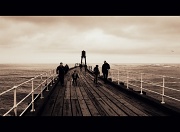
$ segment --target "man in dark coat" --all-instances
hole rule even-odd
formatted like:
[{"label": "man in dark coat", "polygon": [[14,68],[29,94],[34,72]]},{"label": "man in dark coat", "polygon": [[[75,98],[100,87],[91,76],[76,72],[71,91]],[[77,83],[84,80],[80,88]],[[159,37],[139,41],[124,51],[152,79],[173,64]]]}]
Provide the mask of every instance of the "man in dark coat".
[{"label": "man in dark coat", "polygon": [[105,84],[107,81],[108,75],[108,71],[110,68],[110,66],[105,60],[104,63],[102,66],[102,70],[104,81]]},{"label": "man in dark coat", "polygon": [[82,71],[82,64],[78,65],[80,66],[80,71]]},{"label": "man in dark coat", "polygon": [[93,71],[94,73],[94,83],[97,84],[98,82],[98,80],[97,80],[100,73],[98,66],[97,64],[96,67],[95,66]]},{"label": "man in dark coat", "polygon": [[86,74],[87,69],[87,65],[86,64],[84,66],[85,72]]},{"label": "man in dark coat", "polygon": [[64,68],[62,61],[58,67],[57,66],[56,73],[58,74],[59,80],[62,86],[64,86],[64,80],[65,70],[65,66]]},{"label": "man in dark coat", "polygon": [[69,67],[66,63],[65,68],[65,74],[69,71]]}]

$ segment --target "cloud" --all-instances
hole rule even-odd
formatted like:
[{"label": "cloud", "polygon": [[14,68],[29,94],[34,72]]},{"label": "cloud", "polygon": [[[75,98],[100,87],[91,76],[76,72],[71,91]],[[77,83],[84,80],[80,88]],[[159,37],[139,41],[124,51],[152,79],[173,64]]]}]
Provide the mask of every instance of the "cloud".
[{"label": "cloud", "polygon": [[90,54],[106,56],[109,55],[114,55],[118,56],[129,55],[155,55],[180,55],[180,50],[179,46],[180,38],[179,36],[180,32],[180,17],[176,16],[134,16],[4,16],[0,18],[0,48],[1,56],[4,56],[8,54],[16,53],[20,55],[29,56],[29,60],[33,55],[43,56],[48,55],[55,58],[55,55],[66,55],[70,54],[71,56],[75,55],[79,58],[79,55],[83,49],[87,51]]}]

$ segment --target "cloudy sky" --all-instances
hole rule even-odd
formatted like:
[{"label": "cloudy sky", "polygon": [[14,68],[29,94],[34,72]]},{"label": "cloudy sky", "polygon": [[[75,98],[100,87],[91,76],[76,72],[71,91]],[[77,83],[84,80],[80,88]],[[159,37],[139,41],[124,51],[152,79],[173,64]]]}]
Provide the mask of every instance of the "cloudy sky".
[{"label": "cloudy sky", "polygon": [[80,63],[81,50],[85,50],[87,55],[87,63],[101,63],[105,60],[111,63],[180,63],[180,16],[11,16],[0,16],[0,63],[57,63],[61,62],[68,63]]}]

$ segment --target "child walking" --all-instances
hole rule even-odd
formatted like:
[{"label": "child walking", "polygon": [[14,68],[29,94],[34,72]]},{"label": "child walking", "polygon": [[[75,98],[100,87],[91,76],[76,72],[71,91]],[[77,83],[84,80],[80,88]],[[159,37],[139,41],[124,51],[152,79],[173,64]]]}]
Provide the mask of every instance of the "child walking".
[{"label": "child walking", "polygon": [[76,71],[75,69],[73,75],[72,73],[73,85],[77,86],[77,78],[79,78],[79,76],[77,72]]}]

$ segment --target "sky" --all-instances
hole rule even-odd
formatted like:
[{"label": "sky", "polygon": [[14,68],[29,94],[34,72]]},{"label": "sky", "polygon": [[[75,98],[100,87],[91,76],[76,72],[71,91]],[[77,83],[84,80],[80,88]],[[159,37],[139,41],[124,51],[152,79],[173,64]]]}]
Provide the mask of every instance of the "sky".
[{"label": "sky", "polygon": [[86,50],[87,63],[103,63],[105,59],[109,63],[180,63],[180,16],[0,16],[0,63],[57,63],[61,62],[66,63],[80,63],[82,50]]}]

